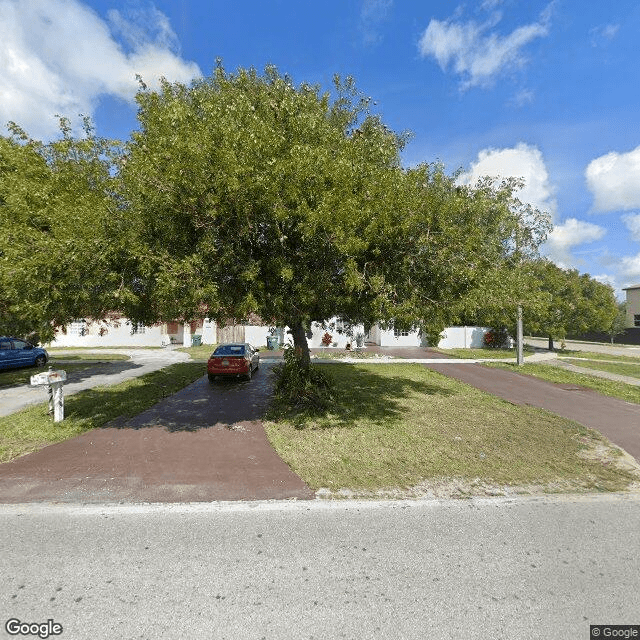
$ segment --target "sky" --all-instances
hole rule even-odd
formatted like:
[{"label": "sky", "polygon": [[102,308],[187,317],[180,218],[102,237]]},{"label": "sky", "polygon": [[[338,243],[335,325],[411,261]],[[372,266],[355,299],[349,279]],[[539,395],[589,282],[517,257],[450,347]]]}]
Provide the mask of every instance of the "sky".
[{"label": "sky", "polygon": [[524,178],[526,184],[517,197],[551,214],[555,227],[541,252],[563,268],[575,268],[613,286],[621,300],[623,287],[640,284],[640,47],[640,4],[635,0],[598,1],[594,0],[480,0],[457,3],[440,0],[328,0],[320,3],[291,0],[246,0],[233,3],[215,0],[0,0],[0,127],[13,120],[35,138],[49,141],[58,135],[56,115],[64,115],[80,126],[79,113],[92,117],[99,135],[126,140],[137,126],[134,96],[138,87],[136,73],[153,89],[161,76],[183,84],[211,73],[219,57],[227,71],[274,64],[297,83],[306,82],[330,90],[334,74],[355,77],[358,88],[372,99],[385,124],[396,131],[412,131],[412,138],[403,152],[404,166],[441,161],[449,173],[460,171],[460,182],[474,183],[481,176]]}]

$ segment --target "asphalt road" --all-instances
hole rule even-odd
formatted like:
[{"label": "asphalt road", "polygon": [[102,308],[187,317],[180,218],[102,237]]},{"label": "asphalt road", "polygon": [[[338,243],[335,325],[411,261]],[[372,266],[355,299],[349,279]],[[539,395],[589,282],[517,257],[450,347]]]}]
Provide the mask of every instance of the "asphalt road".
[{"label": "asphalt road", "polygon": [[413,502],[269,502],[186,505],[107,506],[21,505],[0,507],[2,628],[9,617],[28,622],[55,621],[63,626],[62,640],[131,638],[248,639],[335,638],[560,640],[589,638],[589,624],[640,624],[640,495]]}]

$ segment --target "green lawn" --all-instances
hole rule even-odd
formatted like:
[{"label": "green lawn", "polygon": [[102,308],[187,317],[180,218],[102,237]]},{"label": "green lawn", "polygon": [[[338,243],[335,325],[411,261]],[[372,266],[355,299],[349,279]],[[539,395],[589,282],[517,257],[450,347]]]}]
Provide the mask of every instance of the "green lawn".
[{"label": "green lawn", "polygon": [[[511,349],[476,348],[441,349],[436,347],[435,351],[442,353],[454,358],[469,359],[491,359],[496,358],[500,359],[505,358],[517,359],[517,349]],[[522,352],[527,356],[535,351],[532,348],[525,347]]]},{"label": "green lawn", "polygon": [[621,490],[638,477],[601,461],[588,459],[583,455],[597,444],[608,445],[602,436],[573,422],[538,409],[513,405],[417,365],[405,364],[359,365],[319,365],[338,382],[333,408],[321,417],[295,416],[273,410],[266,425],[268,437],[282,458],[313,488],[350,489],[361,495],[373,495],[380,490],[403,489],[445,481],[456,481],[473,494],[474,487],[490,485],[522,487],[535,485],[550,491],[566,490],[579,491]]},{"label": "green lawn", "polygon": [[64,362],[71,361],[89,361],[96,362],[117,361],[130,360],[129,356],[124,354],[104,353],[79,353],[67,354],[55,352],[50,354],[50,359],[48,364],[55,365],[55,363],[60,361]]},{"label": "green lawn", "polygon": [[[36,368],[38,367],[31,367],[27,368],[13,369],[0,371],[0,389],[9,387],[13,387],[23,385],[30,386],[30,379],[32,375],[46,371],[49,367]],[[83,363],[63,365],[64,370],[68,373],[86,370],[97,363],[89,361]],[[55,369],[62,368],[57,366],[55,360],[49,362]]]},{"label": "green lawn", "polygon": [[[604,395],[618,398],[626,401],[640,404],[640,387],[585,374],[572,372],[556,366],[537,363],[525,364],[519,367],[508,363],[490,363],[482,366],[489,366],[502,367],[516,372],[535,376],[552,382],[573,384],[589,388]],[[579,366],[584,366],[582,361]]]},{"label": "green lawn", "polygon": [[121,416],[130,417],[142,412],[166,396],[183,388],[203,375],[202,364],[189,362],[177,364],[113,386],[95,388],[65,397],[65,420],[56,424],[47,414],[47,404],[41,404],[4,417],[0,417],[0,462],[5,462],[19,456],[39,449],[49,444],[67,439],[103,425],[107,422]]},{"label": "green lawn", "polygon": [[562,359],[566,358],[569,360],[577,358],[582,359],[626,362],[640,364],[640,356],[633,356],[615,355],[597,352],[575,351],[562,351],[558,353],[558,357]]},{"label": "green lawn", "polygon": [[189,354],[194,361],[207,361],[215,349],[216,345],[202,345],[194,347],[180,348],[176,350]]},{"label": "green lawn", "polygon": [[636,378],[640,378],[640,362],[633,364],[627,362],[611,363],[607,362],[578,359],[566,359],[565,361],[580,367],[617,374],[620,375]]}]

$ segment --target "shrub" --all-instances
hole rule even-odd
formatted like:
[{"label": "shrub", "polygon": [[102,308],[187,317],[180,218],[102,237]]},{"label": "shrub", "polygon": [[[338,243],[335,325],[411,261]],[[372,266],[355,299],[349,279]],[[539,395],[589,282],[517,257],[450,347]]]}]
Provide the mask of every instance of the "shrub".
[{"label": "shrub", "polygon": [[276,375],[276,382],[274,388],[276,402],[289,408],[317,411],[326,409],[333,400],[331,393],[333,386],[333,379],[313,365],[304,363],[300,355],[292,345],[285,345],[284,352],[284,363],[273,368]]},{"label": "shrub", "polygon": [[321,343],[322,341],[323,346],[328,346],[332,343],[333,339],[332,335],[327,332],[326,331],[322,338]]},{"label": "shrub", "polygon": [[494,348],[500,348],[506,346],[508,343],[508,333],[506,329],[502,328],[498,329],[492,328],[491,330],[486,332],[483,339],[484,345],[485,347]]}]

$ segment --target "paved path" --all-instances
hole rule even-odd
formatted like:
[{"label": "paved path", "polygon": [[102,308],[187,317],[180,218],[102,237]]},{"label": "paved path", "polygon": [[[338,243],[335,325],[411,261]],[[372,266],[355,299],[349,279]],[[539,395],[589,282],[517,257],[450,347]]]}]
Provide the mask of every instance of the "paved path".
[{"label": "paved path", "polygon": [[605,371],[601,371],[581,366],[557,358],[546,363],[577,373],[588,375],[611,380],[635,386],[640,386],[640,378],[636,378]]},{"label": "paved path", "polygon": [[285,464],[269,443],[260,420],[272,395],[272,377],[269,372],[270,365],[264,363],[250,382],[224,381],[211,385],[206,376],[133,418],[117,421],[4,464],[0,465],[0,503],[43,501],[70,502],[181,502],[299,498],[311,498],[315,495]]},{"label": "paved path", "polygon": [[[100,373],[81,371],[78,375],[70,374],[70,383],[64,385],[64,395],[69,395],[101,385],[110,386],[131,378],[138,377],[176,363],[189,361],[190,357],[187,353],[170,349],[100,349],[94,353],[116,353],[129,356],[130,361],[114,361],[101,368],[109,373]],[[48,401],[46,387],[32,387],[25,385],[20,385],[0,390],[0,416],[8,415],[31,405],[43,403]],[[62,352],[55,352],[55,358],[73,353],[73,349]],[[83,350],[82,353],[93,353],[88,350]],[[40,370],[34,368],[32,372],[36,373]]]},{"label": "paved path", "polygon": [[529,405],[545,409],[598,431],[623,448],[640,463],[640,405],[601,395],[593,391],[576,385],[551,383],[534,377],[496,368],[490,368],[475,364],[462,365],[458,364],[426,364],[424,366],[516,404]]}]

